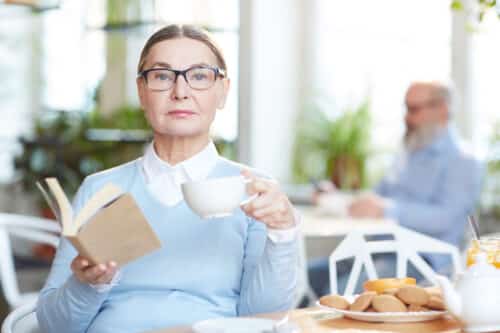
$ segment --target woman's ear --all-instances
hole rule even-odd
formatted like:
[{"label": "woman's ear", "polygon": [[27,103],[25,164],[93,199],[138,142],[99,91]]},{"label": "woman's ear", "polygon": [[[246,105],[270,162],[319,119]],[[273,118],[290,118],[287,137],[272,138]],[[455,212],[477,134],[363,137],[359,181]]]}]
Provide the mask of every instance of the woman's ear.
[{"label": "woman's ear", "polygon": [[140,103],[142,108],[144,108],[145,102],[144,98],[146,86],[143,78],[141,77],[137,77],[136,80],[137,90]]},{"label": "woman's ear", "polygon": [[222,86],[220,89],[217,89],[218,94],[217,99],[217,108],[219,109],[223,109],[225,105],[230,86],[230,80],[229,78],[225,78],[221,80]]}]

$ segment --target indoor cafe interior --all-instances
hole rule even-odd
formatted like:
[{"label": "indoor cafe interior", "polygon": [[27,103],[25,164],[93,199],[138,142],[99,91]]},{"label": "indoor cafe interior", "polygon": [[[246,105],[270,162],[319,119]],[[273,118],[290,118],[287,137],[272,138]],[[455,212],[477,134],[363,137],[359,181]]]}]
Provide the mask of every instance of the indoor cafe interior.
[{"label": "indoor cafe interior", "polygon": [[186,333],[433,332],[500,332],[500,5],[496,0],[21,0],[0,0],[0,333],[127,332]]}]

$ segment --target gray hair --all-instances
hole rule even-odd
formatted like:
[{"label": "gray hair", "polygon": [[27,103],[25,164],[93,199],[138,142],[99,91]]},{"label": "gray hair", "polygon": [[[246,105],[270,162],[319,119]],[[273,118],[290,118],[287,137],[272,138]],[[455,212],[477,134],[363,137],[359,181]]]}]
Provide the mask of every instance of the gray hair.
[{"label": "gray hair", "polygon": [[430,88],[433,99],[440,102],[444,102],[448,109],[448,113],[450,118],[454,114],[456,109],[458,106],[458,97],[454,85],[451,81],[431,80],[424,80],[420,81],[416,81],[411,84],[411,86],[418,85],[426,86]]},{"label": "gray hair", "polygon": [[187,38],[199,41],[208,46],[215,56],[219,67],[227,73],[227,68],[225,59],[222,50],[218,45],[213,37],[205,30],[203,28],[191,25],[185,25],[171,24],[155,32],[147,41],[141,53],[137,69],[137,73],[140,73],[143,69],[149,52],[154,45],[165,40],[180,38]]},{"label": "gray hair", "polygon": [[450,117],[454,113],[457,106],[457,98],[455,89],[452,82],[431,82],[434,89],[433,93],[436,99],[444,102],[447,106]]}]

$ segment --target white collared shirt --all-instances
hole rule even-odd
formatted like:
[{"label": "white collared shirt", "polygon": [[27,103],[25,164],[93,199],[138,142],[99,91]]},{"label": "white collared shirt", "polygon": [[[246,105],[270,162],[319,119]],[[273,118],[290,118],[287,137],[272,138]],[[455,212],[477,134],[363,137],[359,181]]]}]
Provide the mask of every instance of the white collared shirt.
[{"label": "white collared shirt", "polygon": [[219,156],[214,144],[211,141],[204,149],[190,158],[179,163],[174,166],[163,160],[158,156],[154,148],[153,142],[148,146],[143,159],[143,170],[148,188],[153,195],[161,202],[168,206],[173,206],[183,200],[181,188],[182,183],[190,181],[200,181],[206,179],[209,174],[217,163]]},{"label": "white collared shirt", "polygon": [[[219,155],[213,142],[210,142],[203,150],[188,159],[181,162],[173,166],[159,157],[156,152],[152,142],[148,147],[143,158],[143,163],[142,168],[148,189],[156,199],[168,206],[174,206],[183,200],[181,188],[181,184],[188,181],[200,181],[206,179],[217,163]],[[268,229],[268,237],[275,243],[291,241],[296,237],[299,218],[295,210],[295,227],[282,230]]]}]

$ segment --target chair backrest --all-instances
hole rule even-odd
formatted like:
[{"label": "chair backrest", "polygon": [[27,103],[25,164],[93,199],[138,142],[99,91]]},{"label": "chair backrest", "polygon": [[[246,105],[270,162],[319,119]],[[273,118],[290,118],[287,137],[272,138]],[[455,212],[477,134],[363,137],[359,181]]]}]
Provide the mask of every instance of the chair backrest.
[{"label": "chair backrest", "polygon": [[1,333],[40,333],[41,331],[39,328],[38,323],[35,312],[36,306],[36,299],[31,302],[23,305],[19,307],[10,313],[2,324]]},{"label": "chair backrest", "polygon": [[[337,278],[337,270],[336,265],[338,261],[350,258],[354,258],[354,262],[345,288],[344,295],[353,295],[363,267],[365,268],[369,279],[377,279],[378,277],[372,257],[372,254],[381,253],[397,253],[396,268],[396,277],[402,277],[406,276],[409,262],[431,283],[436,284],[435,273],[428,263],[421,258],[421,253],[447,254],[451,256],[453,266],[455,274],[460,273],[462,270],[458,248],[448,243],[447,243],[396,225],[381,225],[369,230],[357,230],[348,234],[330,256],[329,260],[330,280],[331,293],[338,293]],[[391,235],[395,238],[391,240],[369,241],[365,240],[365,236],[374,236],[376,235]]]},{"label": "chair backrest", "polygon": [[36,217],[13,214],[0,213],[0,277],[2,290],[7,302],[11,308],[17,307],[33,297],[23,297],[19,290],[14,263],[13,251],[12,249],[10,235],[36,242],[45,243],[57,247],[60,239],[57,235],[60,231],[59,225],[51,220]]}]

